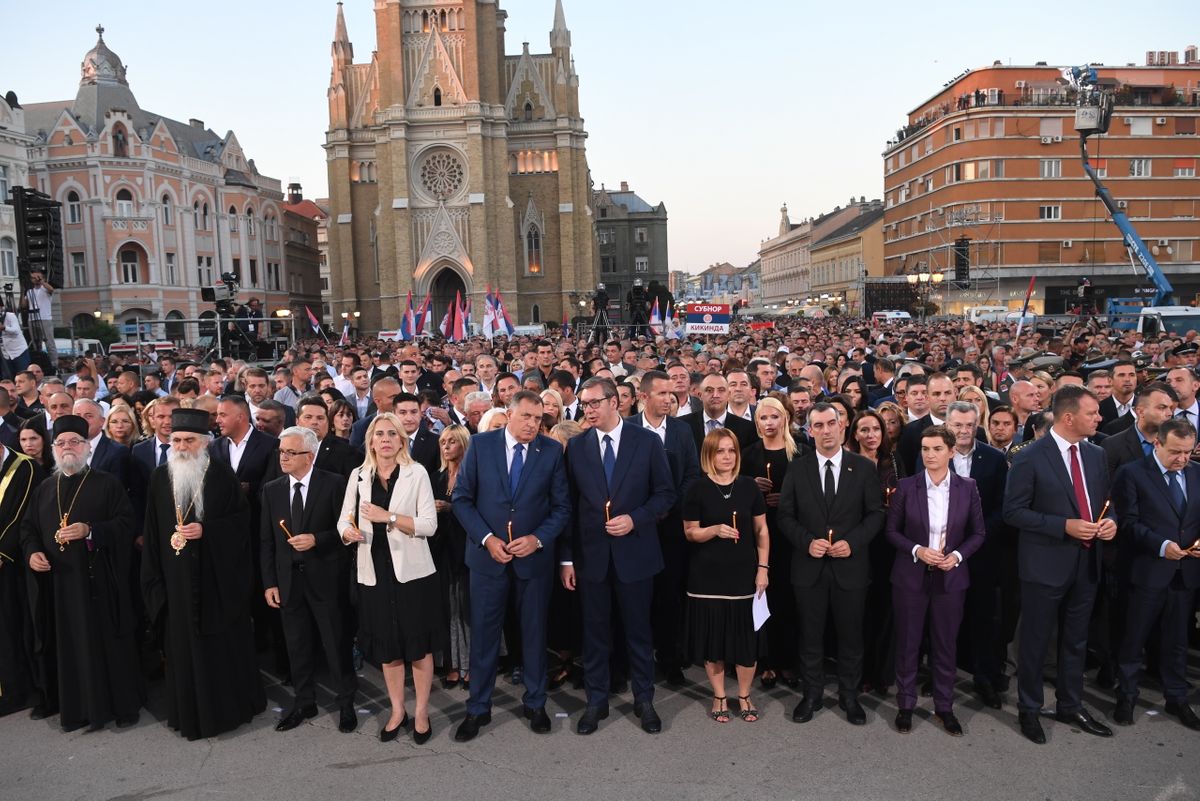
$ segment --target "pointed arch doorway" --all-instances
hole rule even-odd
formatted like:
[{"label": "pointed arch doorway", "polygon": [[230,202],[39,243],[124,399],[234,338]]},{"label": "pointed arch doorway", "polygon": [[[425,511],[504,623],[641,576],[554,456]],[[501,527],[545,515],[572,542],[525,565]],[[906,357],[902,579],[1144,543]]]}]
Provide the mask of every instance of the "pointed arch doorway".
[{"label": "pointed arch doorway", "polygon": [[449,307],[461,293],[464,304],[469,294],[469,290],[464,280],[457,270],[451,264],[441,264],[432,271],[433,277],[430,283],[431,309],[430,317],[435,328],[440,324]]}]

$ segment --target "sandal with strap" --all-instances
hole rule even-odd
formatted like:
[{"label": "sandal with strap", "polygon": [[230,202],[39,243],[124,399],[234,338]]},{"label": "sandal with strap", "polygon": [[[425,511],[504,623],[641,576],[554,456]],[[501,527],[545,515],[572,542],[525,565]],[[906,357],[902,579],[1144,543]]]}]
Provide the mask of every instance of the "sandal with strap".
[{"label": "sandal with strap", "polygon": [[718,723],[727,723],[730,719],[730,711],[725,707],[726,697],[719,697],[714,695],[712,700],[719,702],[722,708],[714,711],[710,711],[709,716]]},{"label": "sandal with strap", "polygon": [[756,722],[759,718],[759,711],[749,704],[750,696],[737,696],[740,702],[741,710],[739,714],[742,720],[748,722]]}]

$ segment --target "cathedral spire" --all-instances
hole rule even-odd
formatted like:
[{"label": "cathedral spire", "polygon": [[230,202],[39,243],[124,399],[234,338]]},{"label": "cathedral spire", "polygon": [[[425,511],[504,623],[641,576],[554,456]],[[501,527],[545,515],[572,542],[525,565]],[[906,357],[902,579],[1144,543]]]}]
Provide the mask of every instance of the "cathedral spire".
[{"label": "cathedral spire", "polygon": [[335,64],[348,65],[353,64],[353,46],[349,39],[343,12],[343,2],[337,2],[337,12],[335,28],[335,34],[332,46],[332,54]]},{"label": "cathedral spire", "polygon": [[554,26],[550,35],[550,40],[551,48],[555,50],[562,48],[570,49],[571,44],[571,35],[565,21],[565,15],[562,3],[562,0],[556,0]]}]

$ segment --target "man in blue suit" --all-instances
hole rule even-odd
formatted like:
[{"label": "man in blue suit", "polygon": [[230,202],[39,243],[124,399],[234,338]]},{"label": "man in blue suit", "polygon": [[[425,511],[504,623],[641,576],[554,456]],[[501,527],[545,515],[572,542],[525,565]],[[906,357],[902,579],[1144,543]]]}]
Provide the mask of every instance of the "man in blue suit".
[{"label": "man in blue suit", "polygon": [[91,452],[87,463],[92,469],[109,473],[118,478],[122,485],[128,487],[130,448],[108,438],[103,429],[105,419],[103,410],[95,400],[81,399],[74,403],[73,413],[84,418],[88,423],[88,435],[91,442]]},{"label": "man in blue suit", "polygon": [[635,713],[647,733],[661,732],[661,721],[653,707],[654,677],[651,613],[654,577],[664,566],[658,535],[658,520],[668,513],[676,499],[672,475],[662,440],[653,432],[624,423],[618,412],[616,385],[609,379],[596,377],[584,382],[579,397],[590,429],[567,443],[567,463],[574,509],[574,536],[561,539],[562,581],[569,591],[580,586],[583,617],[583,651],[587,707],[576,728],[579,734],[592,734],[608,713],[611,618],[614,593],[620,610],[631,671]]},{"label": "man in blue suit", "polygon": [[1196,443],[1196,429],[1184,418],[1174,418],[1159,424],[1153,454],[1122,466],[1114,479],[1114,500],[1121,527],[1121,563],[1129,565],[1126,577],[1128,604],[1123,641],[1118,652],[1119,693],[1113,718],[1118,725],[1132,725],[1143,651],[1155,623],[1160,622],[1159,666],[1167,713],[1175,716],[1188,728],[1200,731],[1200,719],[1188,704],[1189,685],[1186,679],[1188,635],[1196,591],[1200,582],[1200,506],[1200,465],[1188,461]]},{"label": "man in blue suit", "polygon": [[1025,448],[1015,457],[1007,482],[1003,519],[1019,531],[1018,568],[1021,590],[1020,646],[1018,663],[1019,719],[1022,734],[1039,745],[1046,742],[1039,718],[1044,696],[1042,669],[1056,619],[1060,621],[1055,718],[1096,736],[1111,737],[1111,729],[1094,719],[1081,702],[1089,620],[1097,590],[1101,550],[1117,533],[1116,521],[1102,515],[1111,492],[1104,450],[1086,441],[1095,432],[1101,418],[1096,395],[1082,387],[1067,384],[1054,394],[1052,404],[1054,423],[1049,433]]},{"label": "man in blue suit", "polygon": [[468,742],[491,720],[491,703],[509,588],[515,583],[523,651],[524,713],[535,733],[549,733],[551,724],[545,709],[547,682],[546,649],[547,616],[555,570],[554,543],[568,522],[571,510],[562,448],[554,439],[538,434],[544,407],[538,394],[520,390],[508,406],[509,422],[505,428],[474,436],[464,458],[452,496],[453,510],[466,535],[465,561],[470,573],[471,613],[470,693],[466,717],[455,732],[455,741]]}]

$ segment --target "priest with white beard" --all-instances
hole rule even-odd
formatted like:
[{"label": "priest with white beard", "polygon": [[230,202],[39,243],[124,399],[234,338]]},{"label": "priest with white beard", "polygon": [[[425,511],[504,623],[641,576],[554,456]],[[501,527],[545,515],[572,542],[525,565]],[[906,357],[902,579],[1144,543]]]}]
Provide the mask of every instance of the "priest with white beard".
[{"label": "priest with white beard", "polygon": [[265,708],[265,697],[257,667],[250,607],[253,586],[251,550],[255,542],[249,527],[249,507],[234,473],[226,464],[209,458],[207,447],[211,439],[208,413],[202,410],[176,409],[172,414],[171,450],[166,464],[156,468],[150,478],[145,521],[142,578],[147,614],[153,622],[163,617],[169,725],[190,740],[211,737],[239,727]]}]

